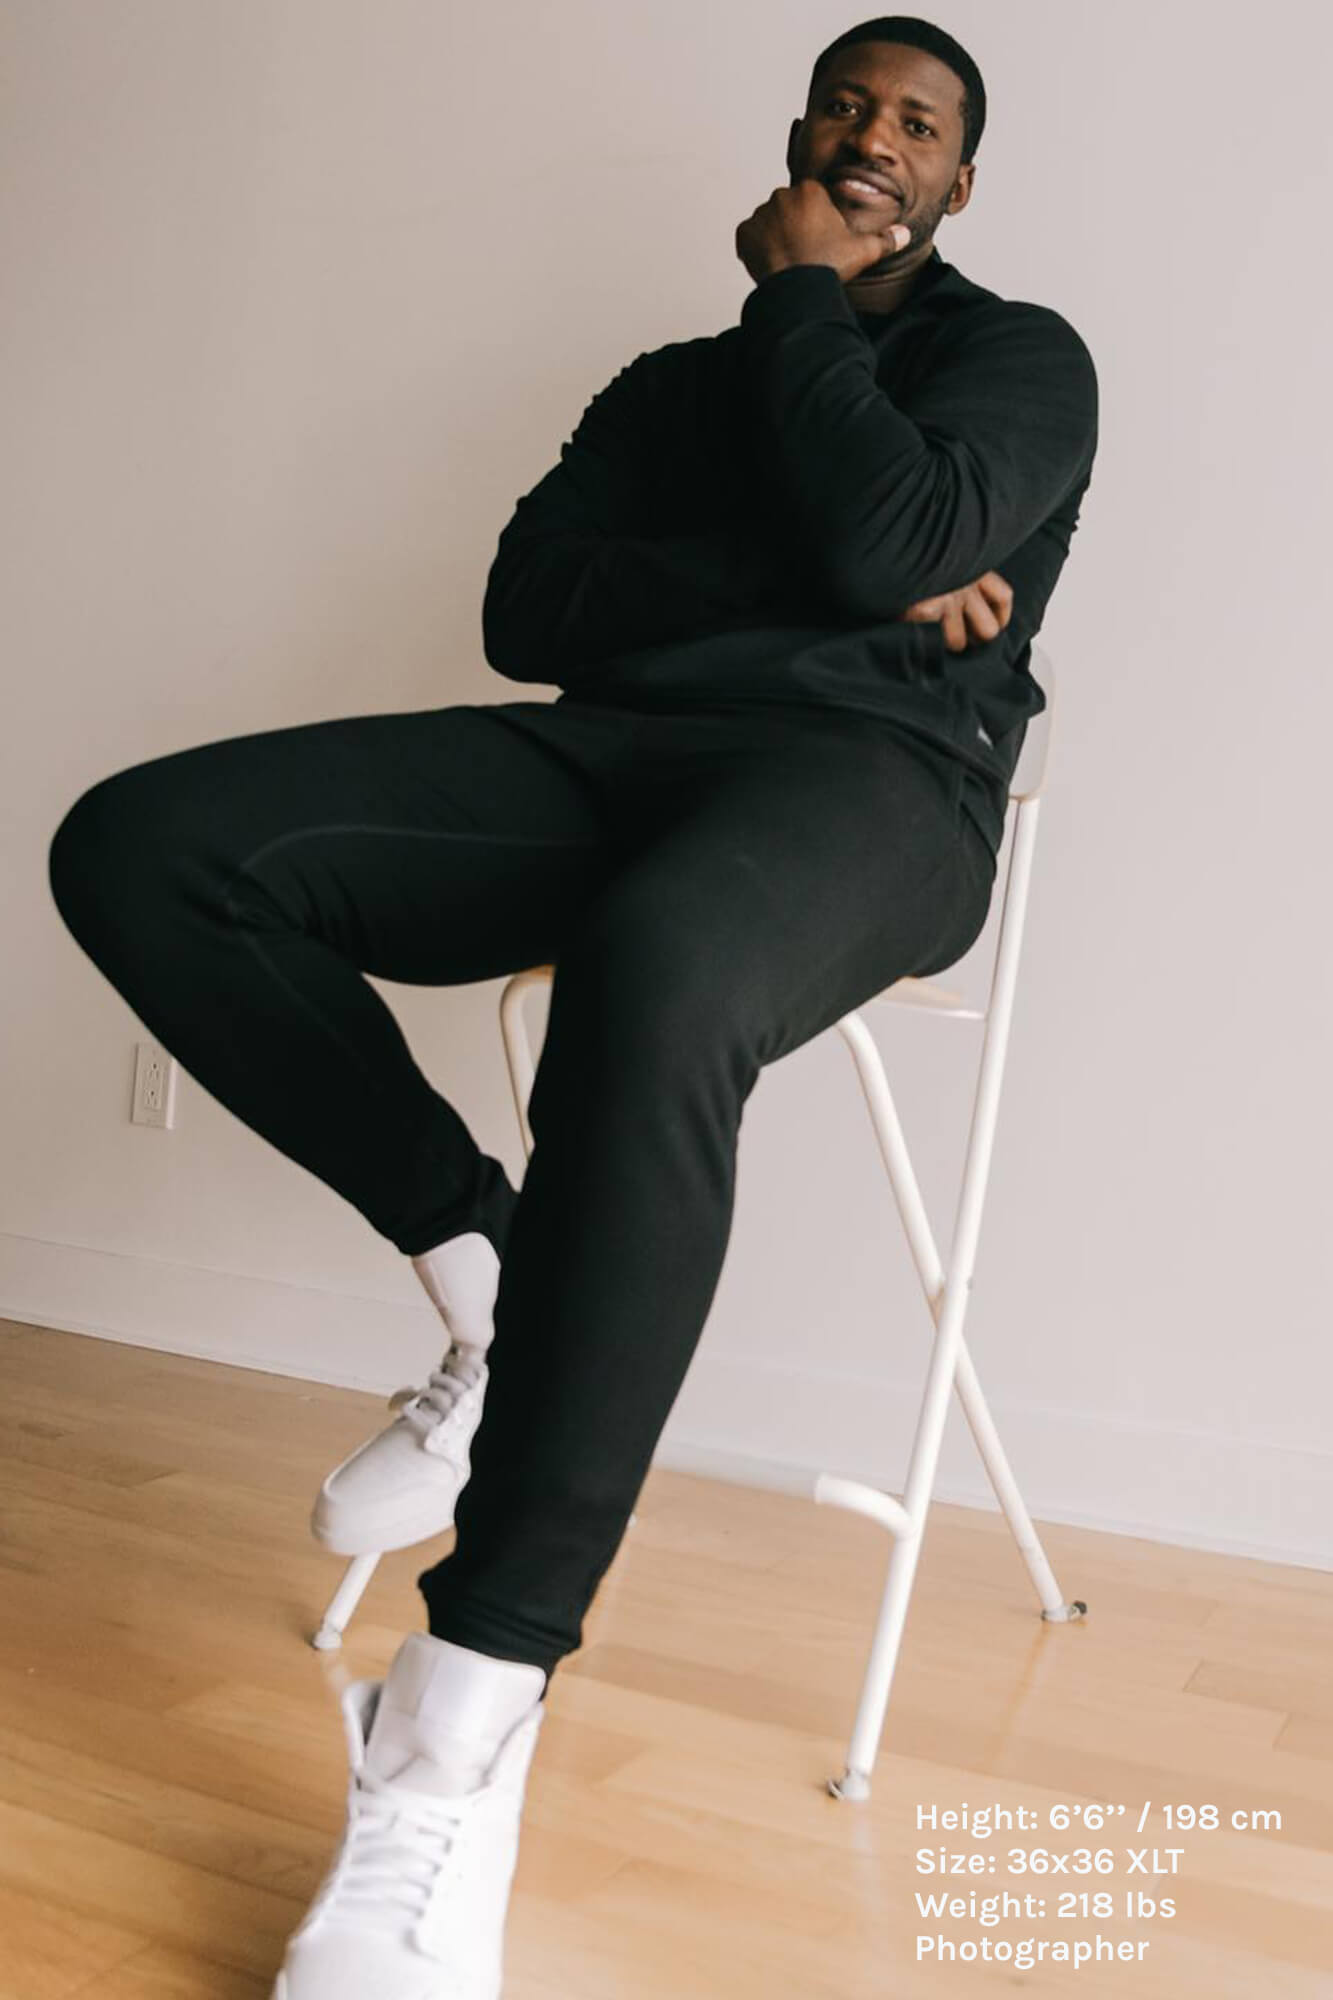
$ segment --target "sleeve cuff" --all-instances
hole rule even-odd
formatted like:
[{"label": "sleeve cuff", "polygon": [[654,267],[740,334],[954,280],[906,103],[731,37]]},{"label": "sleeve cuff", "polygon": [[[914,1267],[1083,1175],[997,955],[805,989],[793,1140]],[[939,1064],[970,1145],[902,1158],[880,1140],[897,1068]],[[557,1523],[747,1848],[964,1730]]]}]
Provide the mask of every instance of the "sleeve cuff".
[{"label": "sleeve cuff", "polygon": [[772,272],[753,287],[743,302],[739,323],[748,330],[778,334],[812,320],[837,319],[859,333],[860,328],[838,273],[829,264],[796,264]]}]

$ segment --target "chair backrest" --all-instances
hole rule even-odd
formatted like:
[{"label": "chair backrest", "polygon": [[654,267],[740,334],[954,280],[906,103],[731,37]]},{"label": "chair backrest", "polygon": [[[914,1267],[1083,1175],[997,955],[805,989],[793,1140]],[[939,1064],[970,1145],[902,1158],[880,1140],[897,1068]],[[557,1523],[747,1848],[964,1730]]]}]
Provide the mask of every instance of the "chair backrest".
[{"label": "chair backrest", "polygon": [[1030,718],[1026,727],[1022,749],[1009,786],[1009,800],[1021,800],[1038,796],[1043,788],[1046,778],[1054,719],[1056,684],[1054,664],[1045,650],[1033,642],[1030,648],[1029,662],[1032,675],[1044,692],[1046,704],[1041,713]]}]

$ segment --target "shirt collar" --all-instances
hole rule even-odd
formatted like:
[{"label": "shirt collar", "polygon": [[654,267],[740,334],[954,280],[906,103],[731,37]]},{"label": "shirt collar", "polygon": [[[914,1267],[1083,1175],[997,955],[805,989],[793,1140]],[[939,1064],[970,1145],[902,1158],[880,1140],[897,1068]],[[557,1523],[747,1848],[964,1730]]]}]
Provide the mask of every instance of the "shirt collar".
[{"label": "shirt collar", "polygon": [[882,313],[860,308],[853,308],[857,321],[866,332],[882,330],[899,323],[924,301],[937,285],[953,271],[954,267],[942,258],[937,245],[932,244],[931,254],[922,267],[916,283],[903,304],[890,313]]}]

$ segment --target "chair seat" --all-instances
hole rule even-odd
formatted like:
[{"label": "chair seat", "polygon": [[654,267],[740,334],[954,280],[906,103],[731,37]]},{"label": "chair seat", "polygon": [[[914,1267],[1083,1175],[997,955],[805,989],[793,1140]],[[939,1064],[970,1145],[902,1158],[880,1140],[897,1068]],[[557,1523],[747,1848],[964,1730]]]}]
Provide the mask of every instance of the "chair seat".
[{"label": "chair seat", "polygon": [[[873,997],[869,1004],[887,1003],[953,1015],[958,1018],[980,1020],[985,1018],[984,1010],[967,1005],[963,997],[930,981],[905,976]],[[522,976],[530,980],[543,976],[553,978],[556,969],[553,963],[530,966]]]},{"label": "chair seat", "polygon": [[984,1010],[969,1006],[961,996],[929,981],[905,976],[875,996],[873,1004],[886,1003],[949,1014],[958,1018],[980,1020],[985,1018]]}]

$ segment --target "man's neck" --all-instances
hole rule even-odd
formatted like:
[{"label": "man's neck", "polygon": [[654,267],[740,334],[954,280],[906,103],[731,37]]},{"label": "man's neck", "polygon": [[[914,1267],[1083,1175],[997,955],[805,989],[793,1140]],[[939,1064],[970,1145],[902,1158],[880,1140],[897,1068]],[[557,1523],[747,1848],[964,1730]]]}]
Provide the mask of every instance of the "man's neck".
[{"label": "man's neck", "polygon": [[855,311],[886,315],[898,309],[912,293],[934,257],[934,244],[927,244],[916,262],[904,268],[898,268],[875,275],[863,275],[846,283],[844,289],[848,302]]}]

